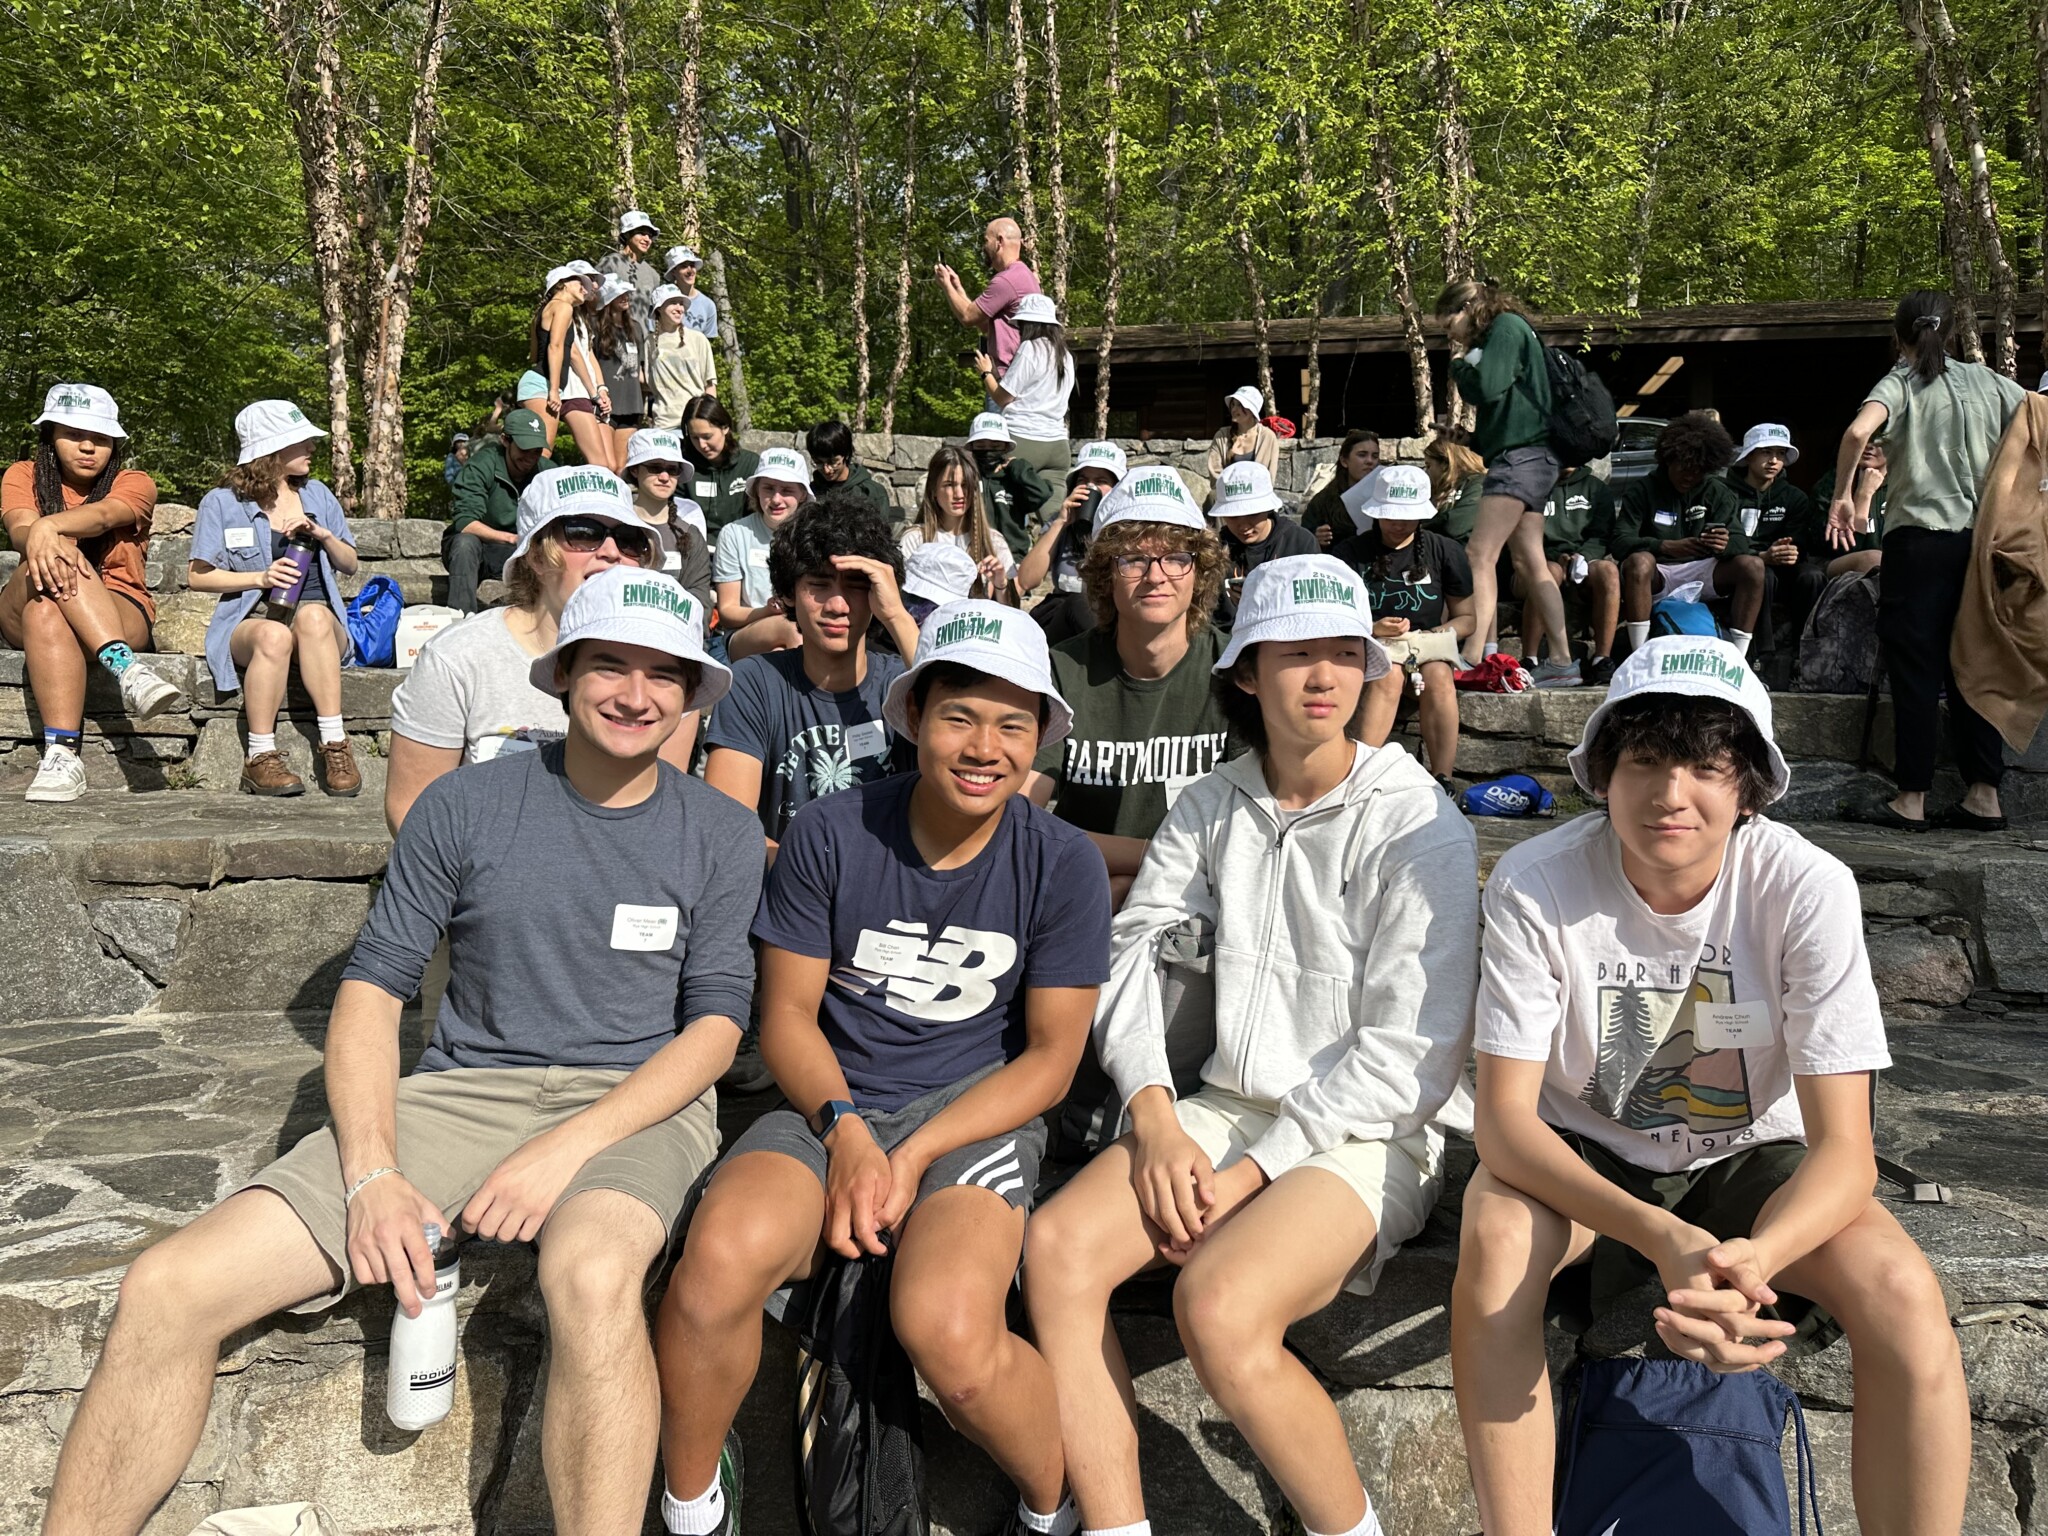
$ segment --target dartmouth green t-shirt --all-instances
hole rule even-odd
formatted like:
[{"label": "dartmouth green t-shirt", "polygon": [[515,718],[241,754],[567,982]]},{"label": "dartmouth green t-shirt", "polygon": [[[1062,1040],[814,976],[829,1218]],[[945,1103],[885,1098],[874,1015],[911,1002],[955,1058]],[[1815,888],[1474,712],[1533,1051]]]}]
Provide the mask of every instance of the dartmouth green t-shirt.
[{"label": "dartmouth green t-shirt", "polygon": [[1180,663],[1164,679],[1138,680],[1124,675],[1112,633],[1096,628],[1053,647],[1051,655],[1056,685],[1075,712],[1070,737],[1043,749],[1034,766],[1057,784],[1052,808],[1062,820],[1093,833],[1150,839],[1180,789],[1243,749],[1230,737],[1225,716],[1211,694],[1212,669],[1221,654],[1225,638],[1212,626],[1203,626]]}]

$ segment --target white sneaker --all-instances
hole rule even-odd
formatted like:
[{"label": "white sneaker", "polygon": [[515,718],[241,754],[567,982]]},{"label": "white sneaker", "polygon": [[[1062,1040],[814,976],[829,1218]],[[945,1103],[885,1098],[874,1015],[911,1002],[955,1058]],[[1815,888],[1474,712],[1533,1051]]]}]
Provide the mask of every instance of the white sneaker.
[{"label": "white sneaker", "polygon": [[80,798],[87,790],[87,777],[81,761],[75,753],[63,747],[48,747],[44,751],[40,765],[32,783],[25,795],[25,801],[41,803],[66,803]]},{"label": "white sneaker", "polygon": [[1540,663],[1531,673],[1532,686],[1539,689],[1581,686],[1583,682],[1578,664],[1573,661],[1547,660]]},{"label": "white sneaker", "polygon": [[140,663],[130,665],[118,680],[125,710],[135,720],[144,721],[183,704],[185,696],[181,690]]}]

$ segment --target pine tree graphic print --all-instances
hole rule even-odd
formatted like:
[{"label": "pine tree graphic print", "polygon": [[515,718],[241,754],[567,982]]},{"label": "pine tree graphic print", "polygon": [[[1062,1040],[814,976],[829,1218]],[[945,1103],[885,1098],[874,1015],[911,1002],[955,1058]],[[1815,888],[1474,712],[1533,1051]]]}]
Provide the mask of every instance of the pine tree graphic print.
[{"label": "pine tree graphic print", "polygon": [[1580,1091],[1579,1099],[1600,1114],[1627,1128],[1646,1132],[1678,1127],[1694,1134],[1733,1133],[1754,1122],[1746,1065],[1739,1049],[1707,1050],[1699,1046],[1694,1024],[1693,1004],[1732,1001],[1732,976],[1726,971],[1700,969],[1689,987],[1667,990],[1627,983],[1598,989],[1602,1031],[1593,1072]]}]

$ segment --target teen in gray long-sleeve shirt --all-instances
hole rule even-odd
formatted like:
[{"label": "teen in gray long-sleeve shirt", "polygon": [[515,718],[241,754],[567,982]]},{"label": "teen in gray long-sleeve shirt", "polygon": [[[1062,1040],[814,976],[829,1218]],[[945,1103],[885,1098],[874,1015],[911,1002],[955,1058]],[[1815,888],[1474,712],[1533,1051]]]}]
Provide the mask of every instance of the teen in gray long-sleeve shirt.
[{"label": "teen in gray long-sleeve shirt", "polygon": [[470,767],[429,784],[409,813],[393,849],[386,880],[344,973],[400,998],[413,997],[444,928],[450,942],[450,974],[431,1040],[416,1069],[535,1066],[636,1068],[694,1019],[715,1014],[742,1021],[748,1016],[755,967],[747,936],[762,878],[759,826],[744,807],[663,764],[658,790],[642,804],[612,810],[578,795],[564,774],[562,746],[555,744]]}]

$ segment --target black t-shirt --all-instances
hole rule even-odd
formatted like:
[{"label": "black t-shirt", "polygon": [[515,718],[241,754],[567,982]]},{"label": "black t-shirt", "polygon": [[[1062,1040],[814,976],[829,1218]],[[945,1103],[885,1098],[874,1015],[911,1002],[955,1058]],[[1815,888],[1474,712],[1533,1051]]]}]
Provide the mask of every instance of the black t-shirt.
[{"label": "black t-shirt", "polygon": [[1267,537],[1255,545],[1239,542],[1220,521],[1217,530],[1229,563],[1229,576],[1218,600],[1214,622],[1225,628],[1232,627],[1243,578],[1254,568],[1279,558],[1320,552],[1320,546],[1313,534],[1282,512],[1275,511]]},{"label": "black t-shirt", "polygon": [[1473,590],[1470,568],[1464,551],[1453,538],[1420,528],[1412,540],[1398,548],[1388,548],[1377,526],[1338,543],[1330,553],[1357,571],[1365,582],[1373,618],[1407,618],[1412,630],[1433,629],[1444,622],[1448,598],[1470,596]]}]

